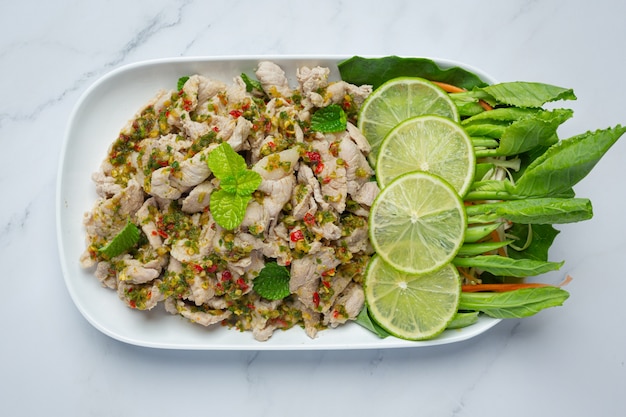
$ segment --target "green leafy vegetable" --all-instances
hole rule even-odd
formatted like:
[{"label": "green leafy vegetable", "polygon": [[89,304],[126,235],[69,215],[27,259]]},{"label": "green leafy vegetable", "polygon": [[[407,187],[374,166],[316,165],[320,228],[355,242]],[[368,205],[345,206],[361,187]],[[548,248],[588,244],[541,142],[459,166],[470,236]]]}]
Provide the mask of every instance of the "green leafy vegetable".
[{"label": "green leafy vegetable", "polygon": [[587,220],[593,217],[592,206],[590,200],[585,198],[533,198],[472,205],[465,208],[469,223],[489,223],[504,218],[512,222],[528,224],[563,224]]},{"label": "green leafy vegetable", "polygon": [[459,309],[479,311],[495,318],[521,318],[531,316],[546,308],[561,306],[565,300],[569,297],[569,293],[561,288],[549,286],[544,287],[530,288],[525,288],[506,292],[498,293],[486,292],[462,293],[460,299]]},{"label": "green leafy vegetable", "polygon": [[340,132],[345,130],[347,125],[347,117],[343,109],[338,104],[331,104],[331,105],[321,108],[314,113],[311,118],[311,128],[312,130],[324,133]]},{"label": "green leafy vegetable", "polygon": [[225,142],[219,145],[209,153],[207,160],[208,167],[220,181],[220,189],[212,191],[209,207],[216,222],[222,227],[228,230],[232,230],[240,225],[244,218],[248,203],[251,199],[251,195],[258,187],[262,181],[261,176],[256,172],[248,169],[243,157],[233,150],[229,144]]},{"label": "green leafy vegetable", "polygon": [[343,81],[358,85],[371,85],[376,88],[391,79],[402,76],[413,76],[446,83],[470,90],[475,87],[483,87],[488,85],[476,75],[460,67],[442,68],[430,59],[392,56],[377,58],[367,58],[356,56],[337,64]]},{"label": "green leafy vegetable", "polygon": [[513,106],[522,107],[540,107],[549,102],[561,100],[577,100],[573,90],[547,84],[534,82],[506,82],[484,87],[482,90],[494,98],[497,103]]},{"label": "green leafy vegetable", "polygon": [[[453,262],[464,273],[483,280],[485,287],[477,292],[463,292],[457,315],[447,328],[460,328],[476,322],[479,312],[498,318],[526,317],[546,308],[561,305],[570,296],[565,290],[551,286],[497,287],[510,278],[524,278],[560,269],[564,262],[549,262],[549,250],[558,232],[552,225],[584,221],[592,218],[593,210],[590,200],[576,197],[574,188],[592,169],[626,131],[622,125],[586,133],[563,140],[558,135],[559,127],[574,115],[571,109],[544,109],[545,104],[577,98],[572,89],[542,83],[517,81],[488,85],[473,73],[460,68],[442,68],[429,59],[391,56],[371,59],[356,56],[339,64],[342,80],[358,85],[371,84],[374,89],[391,79],[402,76],[416,76],[453,85],[465,91],[447,87],[450,97],[458,108],[462,126],[471,138],[477,160],[474,182],[465,197],[468,226],[466,230],[464,243]],[[388,336],[371,318],[364,307],[356,321],[381,337]]]},{"label": "green leafy vegetable", "polygon": [[467,327],[477,322],[479,317],[479,311],[471,311],[469,312],[457,312],[450,323],[448,324],[447,329],[457,329]]},{"label": "green leafy vegetable", "polygon": [[275,262],[268,262],[260,272],[258,276],[254,280],[254,289],[260,296],[269,300],[277,300],[282,299],[290,295],[289,285],[290,275],[289,271],[286,267],[279,265]]},{"label": "green leafy vegetable", "polygon": [[178,91],[182,90],[184,85],[190,77],[188,76],[183,76],[178,79],[177,86],[177,91]]},{"label": "green leafy vegetable", "polygon": [[364,306],[358,315],[355,321],[360,325],[378,336],[383,339],[391,335],[379,325],[370,317],[369,312],[366,306]]},{"label": "green leafy vegetable", "polygon": [[528,224],[514,223],[506,233],[507,237],[513,239],[515,243],[508,245],[512,250],[508,250],[508,255],[513,258],[518,259],[524,258],[548,261],[548,253],[551,246],[559,232],[550,224],[538,225],[540,224]]},{"label": "green leafy vegetable", "polygon": [[618,125],[616,127],[583,134],[559,142],[552,146],[532,163],[528,167],[515,184],[514,191],[517,195],[526,196],[553,195],[571,188],[586,176],[610,148],[626,131],[626,127]]},{"label": "green leafy vegetable", "polygon": [[115,257],[129,250],[135,246],[139,240],[140,236],[140,229],[134,224],[129,219],[123,229],[109,242],[98,250],[101,254],[110,259]]},{"label": "green leafy vegetable", "polygon": [[470,268],[477,268],[499,276],[519,277],[536,276],[548,272],[558,270],[563,264],[563,262],[551,262],[528,259],[516,259],[495,255],[481,255],[483,256],[463,257],[457,257],[452,261],[456,266]]}]

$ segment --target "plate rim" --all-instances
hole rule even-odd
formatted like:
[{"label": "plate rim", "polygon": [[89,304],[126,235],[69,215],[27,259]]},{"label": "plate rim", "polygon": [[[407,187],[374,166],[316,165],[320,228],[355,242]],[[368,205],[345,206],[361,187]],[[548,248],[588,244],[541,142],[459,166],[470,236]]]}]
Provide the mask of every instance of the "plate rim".
[{"label": "plate rim", "polygon": [[[236,55],[168,57],[142,60],[122,65],[100,76],[85,89],[74,104],[67,120],[57,170],[55,205],[55,215],[57,239],[57,246],[64,282],[74,305],[88,322],[102,333],[116,340],[132,345],[152,348],[186,350],[349,350],[424,347],[458,343],[479,336],[503,320],[484,316],[479,319],[480,327],[475,324],[463,329],[445,331],[456,333],[449,337],[444,336],[425,341],[410,341],[394,338],[381,339],[362,328],[356,323],[348,323],[336,329],[327,329],[320,331],[315,339],[308,338],[301,329],[294,328],[284,332],[277,332],[266,342],[253,341],[249,343],[250,338],[241,338],[241,343],[211,343],[210,335],[206,343],[190,343],[156,342],[123,334],[108,327],[99,321],[80,298],[70,273],[68,254],[63,232],[64,221],[63,214],[66,203],[63,199],[65,171],[73,129],[77,116],[87,101],[99,87],[114,78],[136,70],[175,64],[214,64],[218,63],[267,60],[278,62],[289,62],[293,64],[308,61],[332,61],[335,66],[340,62],[356,55],[264,55]],[[356,327],[374,337],[370,342],[362,342],[356,345],[346,342],[324,342],[324,333],[346,331]],[[442,67],[458,66],[473,72],[486,81],[495,83],[494,77],[475,67],[455,60],[429,57],[419,57],[432,60]],[[271,343],[272,339],[280,339],[280,335],[301,330],[303,337],[303,343]],[[109,293],[121,307],[126,308],[113,291],[101,288],[103,293]],[[366,58],[380,58],[388,55],[357,55]],[[202,327],[181,321],[180,326]],[[85,175],[91,175],[98,168],[94,166],[92,171]],[[233,328],[229,332],[240,334]],[[105,156],[99,156],[100,161]]]}]

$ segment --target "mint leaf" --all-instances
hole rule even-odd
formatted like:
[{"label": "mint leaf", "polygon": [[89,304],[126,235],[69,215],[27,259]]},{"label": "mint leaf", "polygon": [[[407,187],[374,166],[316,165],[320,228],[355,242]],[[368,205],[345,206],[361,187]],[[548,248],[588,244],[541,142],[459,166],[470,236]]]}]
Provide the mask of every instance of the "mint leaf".
[{"label": "mint leaf", "polygon": [[240,225],[244,218],[248,202],[252,198],[249,196],[242,196],[220,189],[212,192],[210,202],[210,210],[213,217],[218,224],[225,229],[230,230],[234,229]]},{"label": "mint leaf", "polygon": [[347,116],[341,107],[336,104],[332,104],[326,107],[321,108],[312,115],[311,122],[311,129],[319,132],[326,133],[339,132],[345,130],[347,126]]},{"label": "mint leaf", "polygon": [[106,245],[99,249],[99,252],[108,258],[113,258],[127,251],[136,245],[140,236],[140,230],[128,219],[127,223],[123,229],[109,242]]},{"label": "mint leaf", "polygon": [[290,275],[289,271],[286,267],[281,266],[274,262],[268,262],[258,275],[254,280],[254,289],[260,296],[269,300],[277,300],[282,299],[290,295],[289,286]]},{"label": "mint leaf", "polygon": [[207,160],[208,166],[209,168],[217,178],[222,179],[231,176],[236,176],[239,172],[247,169],[246,163],[243,157],[233,150],[231,146],[225,142],[219,145],[209,153]]},{"label": "mint leaf", "polygon": [[259,186],[262,182],[262,178],[259,173],[251,170],[243,171],[236,175],[237,187],[237,194],[244,196],[252,194]]},{"label": "mint leaf", "polygon": [[248,170],[238,172],[235,176],[230,175],[225,177],[219,182],[222,189],[230,193],[237,194],[241,196],[250,196],[258,187],[261,184],[262,178],[257,172]]},{"label": "mint leaf", "polygon": [[183,90],[182,89],[184,85],[190,77],[188,76],[183,76],[178,79],[177,86],[177,91]]}]

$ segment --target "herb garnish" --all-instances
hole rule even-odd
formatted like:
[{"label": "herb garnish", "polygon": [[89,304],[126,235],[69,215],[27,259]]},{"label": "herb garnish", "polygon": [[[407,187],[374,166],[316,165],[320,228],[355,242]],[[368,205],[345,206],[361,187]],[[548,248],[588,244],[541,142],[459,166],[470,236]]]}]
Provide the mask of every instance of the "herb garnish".
[{"label": "herb garnish", "polygon": [[140,237],[140,229],[128,219],[124,228],[109,242],[97,251],[109,259],[113,258],[129,250],[136,245]]},{"label": "herb garnish", "polygon": [[260,272],[258,276],[254,280],[254,289],[260,296],[269,300],[277,300],[285,298],[290,295],[289,286],[290,275],[289,271],[286,267],[279,265],[275,262],[268,262]]},{"label": "herb garnish", "polygon": [[228,143],[224,142],[209,153],[207,160],[208,167],[220,181],[220,188],[211,192],[210,208],[212,215],[218,224],[225,229],[231,230],[239,226],[243,220],[247,206],[252,194],[258,187],[262,180],[261,176],[256,172],[248,169],[244,158],[232,149]]}]

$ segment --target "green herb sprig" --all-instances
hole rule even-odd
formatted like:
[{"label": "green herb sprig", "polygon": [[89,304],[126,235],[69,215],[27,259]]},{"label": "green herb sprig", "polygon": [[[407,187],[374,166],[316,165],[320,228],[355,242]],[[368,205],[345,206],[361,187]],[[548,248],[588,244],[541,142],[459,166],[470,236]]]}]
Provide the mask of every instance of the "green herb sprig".
[{"label": "green herb sprig", "polygon": [[260,296],[269,300],[280,300],[290,295],[289,285],[290,275],[289,271],[286,267],[279,265],[275,262],[267,262],[254,281],[254,289]]},{"label": "green herb sprig", "polygon": [[109,259],[113,258],[129,250],[135,246],[139,240],[141,232],[137,226],[128,219],[124,228],[110,241],[104,246],[97,251]]},{"label": "green herb sprig", "polygon": [[214,219],[223,229],[232,230],[239,226],[243,220],[247,206],[252,194],[261,183],[262,179],[258,173],[248,169],[244,158],[236,152],[228,143],[224,142],[209,153],[207,160],[208,167],[220,181],[220,188],[212,192],[209,206]]}]

